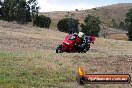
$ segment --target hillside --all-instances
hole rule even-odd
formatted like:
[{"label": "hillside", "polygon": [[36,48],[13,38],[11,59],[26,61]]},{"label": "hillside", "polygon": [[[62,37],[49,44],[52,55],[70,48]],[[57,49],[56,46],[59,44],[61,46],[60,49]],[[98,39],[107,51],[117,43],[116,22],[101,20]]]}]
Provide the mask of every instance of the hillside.
[{"label": "hillside", "polygon": [[113,73],[120,74],[125,73],[123,74],[127,74],[129,73],[132,77],[132,42],[120,40],[116,40],[100,38],[97,38],[95,44],[91,46],[90,50],[86,53],[85,54],[79,53],[70,53],[56,54],[55,51],[56,46],[60,43],[66,34],[61,32],[56,31],[47,29],[43,29],[35,27],[31,27],[30,25],[26,25],[22,26],[15,23],[11,23],[0,21],[0,87],[3,88],[131,88],[132,86],[129,84],[104,84],[106,85],[100,84],[91,84],[83,86],[79,86],[76,82],[75,78],[76,76],[76,69],[80,66],[82,66],[87,69],[87,72],[96,74],[100,73],[109,74]]},{"label": "hillside", "polygon": [[[112,19],[116,19],[115,20],[118,25],[120,22],[124,22],[124,21],[126,14],[131,7],[132,9],[132,3],[118,3],[120,4],[116,4],[107,6],[99,7],[91,9],[84,10],[74,11],[70,11],[71,17],[78,19],[80,19],[81,22],[84,18],[86,16],[89,14],[96,16],[98,16],[104,25],[105,23],[105,26],[111,26],[111,23]],[[52,23],[51,27],[56,27],[55,23],[56,25],[58,21],[63,18],[69,13],[65,11],[60,11],[62,12],[51,12],[39,13],[47,16],[48,16],[52,18]]]}]

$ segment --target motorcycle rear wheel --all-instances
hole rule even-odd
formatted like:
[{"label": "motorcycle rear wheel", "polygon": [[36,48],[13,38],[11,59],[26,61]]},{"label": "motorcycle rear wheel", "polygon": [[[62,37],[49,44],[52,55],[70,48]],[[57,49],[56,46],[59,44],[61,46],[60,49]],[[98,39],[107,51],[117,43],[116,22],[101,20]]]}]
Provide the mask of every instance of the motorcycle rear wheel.
[{"label": "motorcycle rear wheel", "polygon": [[88,50],[89,52],[90,46],[91,45],[87,45],[85,49],[83,51],[85,54]]}]

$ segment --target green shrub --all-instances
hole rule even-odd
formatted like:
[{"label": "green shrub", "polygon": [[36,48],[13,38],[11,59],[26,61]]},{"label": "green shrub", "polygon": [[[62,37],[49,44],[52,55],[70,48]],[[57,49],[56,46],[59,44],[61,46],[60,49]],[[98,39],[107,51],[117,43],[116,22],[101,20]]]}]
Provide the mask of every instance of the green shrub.
[{"label": "green shrub", "polygon": [[111,22],[111,27],[116,28],[118,28],[118,24],[117,24],[115,19],[112,19]]},{"label": "green shrub", "polygon": [[128,35],[130,41],[132,41],[132,9],[130,9],[126,15],[126,19],[125,20],[126,26],[128,30],[127,36]]},{"label": "green shrub", "polygon": [[36,16],[34,23],[36,25],[39,27],[44,28],[49,28],[51,21],[52,20],[48,17],[41,15],[40,16]]},{"label": "green shrub", "polygon": [[78,28],[78,24],[79,24],[78,20],[71,18],[63,18],[65,19],[61,19],[58,23],[57,26],[59,31],[68,33],[71,32],[78,32],[79,31]]},{"label": "green shrub", "polygon": [[119,27],[120,28],[125,30],[126,29],[125,24],[124,22],[120,22]]},{"label": "green shrub", "polygon": [[98,17],[93,17],[95,16],[88,15],[87,18],[86,16],[83,24],[81,24],[82,32],[86,33],[88,35],[92,35],[90,34],[97,36],[97,37],[100,35],[98,35],[100,31],[100,26],[99,25],[101,22]]}]

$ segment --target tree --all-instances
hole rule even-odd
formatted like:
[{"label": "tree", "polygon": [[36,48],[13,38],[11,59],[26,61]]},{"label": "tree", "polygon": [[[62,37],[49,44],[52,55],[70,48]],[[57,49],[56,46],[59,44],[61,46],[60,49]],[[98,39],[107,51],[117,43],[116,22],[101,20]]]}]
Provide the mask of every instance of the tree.
[{"label": "tree", "polygon": [[15,10],[16,14],[15,13],[16,17],[16,21],[21,24],[26,24],[26,23],[31,21],[30,8],[27,4],[25,0],[19,0],[17,3],[16,8],[15,6]]},{"label": "tree", "polygon": [[59,21],[57,25],[59,31],[68,33],[71,32],[78,32],[79,30],[78,31],[78,26],[79,22],[75,19],[71,18],[66,18],[59,20]]},{"label": "tree", "polygon": [[30,9],[32,17],[33,26],[34,26],[35,18],[35,16],[38,16],[38,12],[40,8],[40,7],[36,5],[38,5],[37,0],[29,0],[28,3],[28,4],[30,7]]},{"label": "tree", "polygon": [[30,10],[30,8],[26,1],[27,0],[4,0],[3,5],[2,3],[1,14],[2,12],[1,16],[3,20],[11,21],[15,21],[14,20],[21,24],[26,24],[26,23],[31,21]]},{"label": "tree", "polygon": [[78,9],[75,9],[76,12],[78,12]]},{"label": "tree", "polygon": [[128,34],[127,34],[129,38],[130,41],[132,41],[132,9],[130,9],[126,15],[125,23],[128,30]]},{"label": "tree", "polygon": [[99,24],[101,23],[101,22],[98,17],[93,17],[95,16],[87,15],[89,16],[85,17],[84,23],[81,24],[82,32],[86,33],[87,35],[91,35],[92,34],[96,36],[99,36],[100,28]]},{"label": "tree", "polygon": [[[29,1],[25,0],[0,0],[0,19],[6,20],[9,21],[17,21],[17,23],[23,24],[27,24],[27,22],[31,22],[31,21],[33,22],[33,26],[34,26],[34,22],[37,15],[38,17],[38,12],[40,8],[39,7],[37,1],[38,0],[27,0]],[[50,23],[50,20],[49,21]]]},{"label": "tree", "polygon": [[49,28],[51,21],[52,20],[48,17],[41,15],[40,16],[36,16],[34,23],[36,25],[42,28]]},{"label": "tree", "polygon": [[15,18],[15,12],[14,8],[16,5],[16,0],[4,0],[1,10],[2,10],[2,18],[5,20],[9,21],[13,21]]},{"label": "tree", "polygon": [[2,8],[3,2],[0,0],[0,19],[2,19]]}]

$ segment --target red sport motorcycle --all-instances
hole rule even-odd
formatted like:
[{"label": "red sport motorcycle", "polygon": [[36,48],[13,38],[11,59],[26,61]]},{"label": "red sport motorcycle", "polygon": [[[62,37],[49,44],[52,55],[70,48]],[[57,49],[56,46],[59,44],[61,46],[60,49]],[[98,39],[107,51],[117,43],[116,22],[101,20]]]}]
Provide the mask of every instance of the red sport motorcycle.
[{"label": "red sport motorcycle", "polygon": [[74,34],[70,34],[66,36],[65,37],[62,43],[63,44],[58,45],[56,49],[56,53],[71,52],[77,52],[82,53],[80,52],[86,53],[90,48],[90,44],[93,43],[94,45],[95,37],[89,36],[88,36],[84,39],[83,44],[79,44],[83,41],[76,35]]}]

